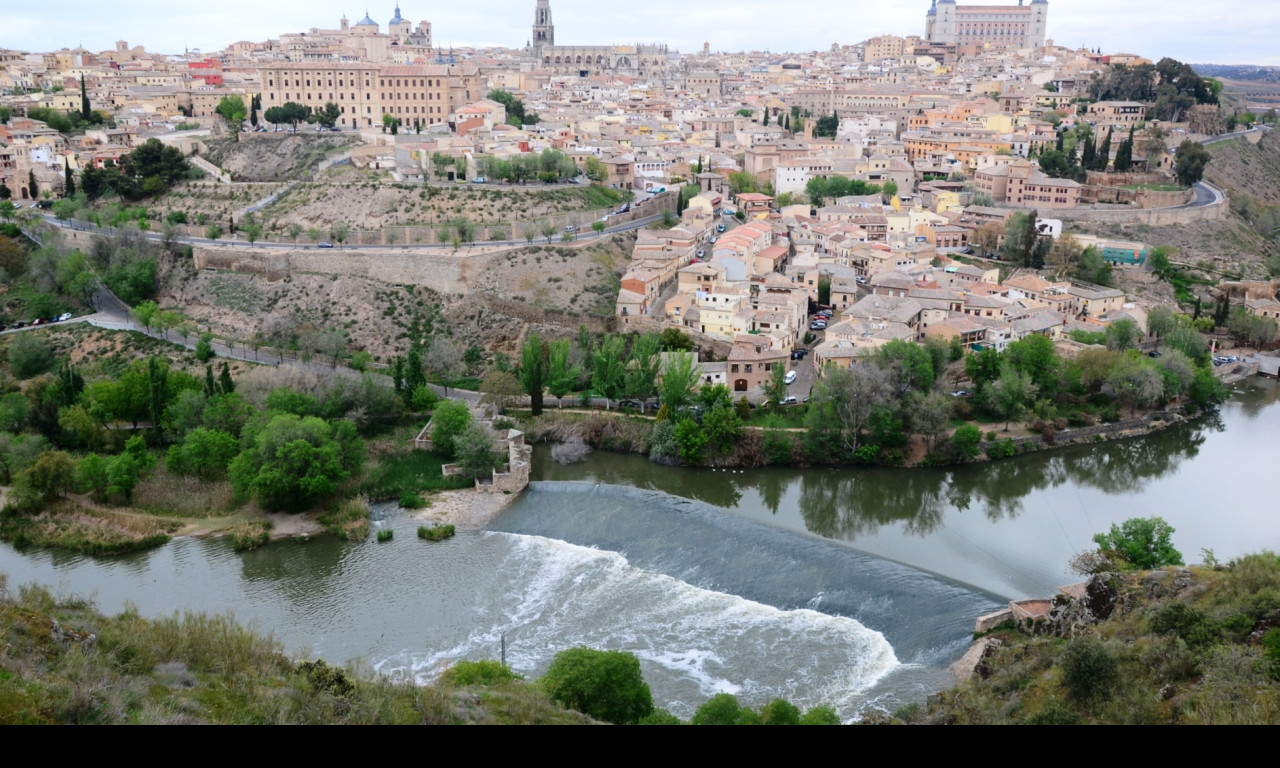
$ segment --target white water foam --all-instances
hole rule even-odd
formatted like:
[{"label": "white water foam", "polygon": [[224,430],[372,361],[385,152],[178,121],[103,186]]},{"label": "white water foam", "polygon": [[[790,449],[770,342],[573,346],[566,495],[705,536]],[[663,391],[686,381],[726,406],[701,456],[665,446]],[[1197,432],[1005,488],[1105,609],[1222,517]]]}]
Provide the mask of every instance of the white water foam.
[{"label": "white water foam", "polygon": [[557,651],[576,646],[632,651],[639,657],[658,704],[686,718],[707,698],[721,692],[735,693],[744,703],[757,706],[774,697],[783,696],[802,708],[830,703],[846,718],[854,716],[862,693],[900,664],[884,636],[853,620],[804,609],[785,611],[731,595],[695,587],[677,579],[631,566],[623,556],[538,536],[492,533],[509,541],[510,552],[497,567],[507,576],[499,593],[479,595],[474,627],[452,648],[402,652],[375,665],[381,672],[427,682],[456,659],[498,658],[501,632],[507,631],[508,664],[530,677],[542,673]]}]

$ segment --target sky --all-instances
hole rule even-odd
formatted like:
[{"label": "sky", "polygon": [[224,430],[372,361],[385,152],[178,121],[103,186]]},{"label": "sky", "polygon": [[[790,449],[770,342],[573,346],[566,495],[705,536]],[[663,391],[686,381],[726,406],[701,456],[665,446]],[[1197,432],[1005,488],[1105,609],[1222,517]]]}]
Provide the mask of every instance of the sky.
[{"label": "sky", "polygon": [[[645,0],[644,4],[588,0],[550,0],[558,44],[576,45],[665,42],[674,50],[693,54],[709,41],[713,51],[767,50],[771,52],[825,50],[834,42],[850,45],[879,34],[923,35],[927,0],[882,0],[833,4],[827,0],[719,0],[692,7],[679,0]],[[237,40],[259,41],[316,27],[333,29],[344,12],[353,24],[364,16],[366,0],[310,0],[306,3],[286,3],[275,0],[219,0],[215,3],[176,3],[171,0],[126,0],[122,4],[83,0],[48,0],[40,3],[9,1],[0,12],[0,47],[42,52],[81,45],[91,50],[106,50],[122,39],[156,53],[181,53],[186,48],[216,51]],[[1244,0],[1232,4],[1185,0],[1127,3],[1110,0],[1050,0],[1049,37],[1059,44],[1133,53],[1156,59],[1166,56],[1192,63],[1280,65],[1280,49],[1274,45],[1274,32],[1280,29],[1280,3]],[[441,7],[418,0],[403,0],[401,14],[415,24],[424,19],[432,23],[434,40],[441,45],[523,47],[529,35],[536,0],[478,0]],[[383,30],[394,12],[395,0],[382,0],[366,9]]]}]

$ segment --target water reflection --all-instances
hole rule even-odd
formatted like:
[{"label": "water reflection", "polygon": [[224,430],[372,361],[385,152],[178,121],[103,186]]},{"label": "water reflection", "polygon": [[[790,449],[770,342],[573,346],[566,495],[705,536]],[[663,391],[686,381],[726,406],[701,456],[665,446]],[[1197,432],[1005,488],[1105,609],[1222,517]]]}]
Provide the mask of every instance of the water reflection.
[{"label": "water reflection", "polygon": [[943,469],[823,468],[791,469],[770,468],[732,472],[656,466],[639,456],[595,452],[585,464],[562,467],[549,461],[543,449],[535,453],[535,478],[546,480],[589,480],[612,485],[629,485],[669,493],[733,510],[744,504],[744,493],[773,516],[795,505],[808,531],[829,538],[853,540],[873,534],[885,525],[894,525],[911,536],[928,536],[938,529],[948,511],[978,511],[992,522],[1015,519],[1024,512],[1024,499],[1036,492],[1069,484],[1077,489],[1097,489],[1109,495],[1139,493],[1153,482],[1176,472],[1181,464],[1196,457],[1209,434],[1223,430],[1223,421],[1217,414],[1150,436],[1029,454],[1011,459]]}]

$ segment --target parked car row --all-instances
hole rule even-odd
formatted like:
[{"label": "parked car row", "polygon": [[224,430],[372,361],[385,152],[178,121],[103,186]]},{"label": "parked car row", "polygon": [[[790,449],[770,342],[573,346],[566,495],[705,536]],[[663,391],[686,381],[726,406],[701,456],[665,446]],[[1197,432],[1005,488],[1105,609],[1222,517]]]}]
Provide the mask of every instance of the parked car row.
[{"label": "parked car row", "polygon": [[14,323],[10,326],[0,323],[0,331],[39,326],[69,320],[74,316],[70,312],[48,318],[36,318],[29,322],[19,321]]}]

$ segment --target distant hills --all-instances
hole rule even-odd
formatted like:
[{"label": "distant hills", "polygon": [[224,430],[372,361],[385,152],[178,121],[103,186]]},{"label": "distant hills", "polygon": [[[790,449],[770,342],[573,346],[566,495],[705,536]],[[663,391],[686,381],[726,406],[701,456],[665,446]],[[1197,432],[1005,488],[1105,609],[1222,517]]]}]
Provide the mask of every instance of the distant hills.
[{"label": "distant hills", "polygon": [[1274,82],[1280,83],[1280,67],[1271,66],[1243,65],[1191,64],[1192,68],[1198,75],[1240,81]]}]

